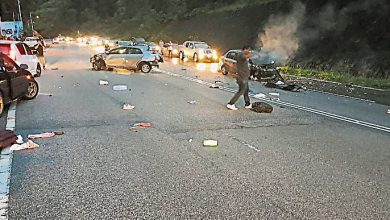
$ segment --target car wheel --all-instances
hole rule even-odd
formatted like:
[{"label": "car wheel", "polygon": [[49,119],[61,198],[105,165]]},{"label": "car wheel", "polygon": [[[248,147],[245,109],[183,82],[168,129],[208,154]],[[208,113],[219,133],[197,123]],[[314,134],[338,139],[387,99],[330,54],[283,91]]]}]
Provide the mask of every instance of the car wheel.
[{"label": "car wheel", "polygon": [[149,73],[150,72],[152,68],[150,64],[145,62],[144,62],[140,64],[140,68],[141,72],[145,73]]},{"label": "car wheel", "polygon": [[42,73],[42,70],[39,64],[37,66],[36,73],[36,77],[40,77]]},{"label": "car wheel", "polygon": [[198,55],[195,53],[193,57],[194,62],[199,62]]},{"label": "car wheel", "polygon": [[228,73],[224,65],[223,67],[222,65],[221,70],[221,71],[223,75],[227,75]]},{"label": "car wheel", "polygon": [[0,91],[0,115],[1,117],[4,110],[4,101],[2,93]]},{"label": "car wheel", "polygon": [[39,87],[37,82],[32,80],[33,81],[29,81],[28,85],[28,89],[26,95],[25,94],[24,99],[28,100],[32,100],[33,99],[37,96],[39,91]]},{"label": "car wheel", "polygon": [[100,71],[100,69],[99,65],[95,62],[93,62],[93,70],[98,71]]}]

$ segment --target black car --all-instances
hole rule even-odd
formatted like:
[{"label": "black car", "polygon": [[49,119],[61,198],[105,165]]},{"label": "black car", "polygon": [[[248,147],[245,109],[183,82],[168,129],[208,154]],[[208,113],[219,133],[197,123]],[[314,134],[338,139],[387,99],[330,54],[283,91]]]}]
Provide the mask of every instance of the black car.
[{"label": "black car", "polygon": [[[271,51],[261,50],[263,51],[252,51],[252,53],[256,53],[260,55],[260,57],[254,57],[249,60],[249,65],[251,73],[251,78],[261,81],[284,81],[282,77],[279,72],[279,68],[275,62],[275,57]],[[240,50],[229,50],[225,55],[220,58],[219,67],[223,75],[227,75],[229,73],[237,73],[236,61],[237,63],[236,58],[237,54],[241,52]]]},{"label": "black car", "polygon": [[11,58],[4,54],[0,53],[0,116],[4,109],[4,106],[10,103],[15,100],[22,98],[28,100],[34,99],[38,95],[39,87],[33,76],[30,72],[26,70],[28,66],[24,64],[18,66]]}]

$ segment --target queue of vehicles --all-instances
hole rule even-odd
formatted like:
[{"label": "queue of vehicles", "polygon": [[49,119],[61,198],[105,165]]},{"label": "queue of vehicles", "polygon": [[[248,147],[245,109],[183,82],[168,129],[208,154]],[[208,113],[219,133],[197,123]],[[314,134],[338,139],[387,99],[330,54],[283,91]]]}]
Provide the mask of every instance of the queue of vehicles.
[{"label": "queue of vehicles", "polygon": [[[237,70],[236,63],[236,57],[240,50],[228,50],[223,56],[219,56],[217,50],[213,48],[203,41],[186,41],[182,44],[172,43],[167,43],[158,45],[152,42],[148,42],[143,38],[132,38],[127,41],[115,41],[115,48],[110,50],[108,48],[105,53],[96,54],[91,57],[90,61],[94,70],[109,70],[113,68],[122,68],[134,70],[139,70],[143,72],[150,72],[152,67],[158,67],[160,62],[164,61],[163,57],[178,58],[182,61],[191,60],[195,62],[209,62],[218,63],[218,69],[223,75],[232,74],[236,74]],[[249,66],[251,73],[251,78],[255,80],[264,81],[276,81],[283,80],[280,74],[278,65],[274,61],[274,57],[271,51],[251,51],[257,53],[261,56],[249,59]],[[133,54],[137,47],[141,52]],[[150,58],[154,55],[154,59]]]}]

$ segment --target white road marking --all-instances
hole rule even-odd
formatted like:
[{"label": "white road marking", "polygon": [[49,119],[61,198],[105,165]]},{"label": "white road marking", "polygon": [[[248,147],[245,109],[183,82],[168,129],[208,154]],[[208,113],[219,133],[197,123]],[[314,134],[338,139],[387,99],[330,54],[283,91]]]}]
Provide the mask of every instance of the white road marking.
[{"label": "white road marking", "polygon": [[[12,161],[13,155],[9,147],[8,148],[4,148],[1,152],[0,157],[0,220],[7,220],[8,218],[8,213],[9,191],[9,185],[12,165]],[[6,129],[14,131],[15,130],[16,120],[16,102],[13,102],[10,106],[8,111]]]},{"label": "white road marking", "polygon": [[253,146],[245,141],[241,140],[240,139],[235,137],[231,135],[228,135],[228,137],[238,142],[251,149],[257,152],[259,152],[261,151],[257,148]]},{"label": "white road marking", "polygon": [[313,89],[307,89],[307,91],[310,91],[320,93],[336,96],[341,97],[357,100],[366,102],[375,103],[376,103],[375,101],[361,98],[358,98],[354,97],[345,95],[337,94],[334,93],[321,91]]},{"label": "white road marking", "polygon": [[[299,105],[278,100],[273,100],[269,98],[256,98],[254,93],[249,93],[249,96],[256,99],[269,102],[275,104],[292,108],[308,112],[323,116],[334,119],[354,124],[390,133],[390,127],[388,127],[376,124],[355,119],[336,114],[323,111],[312,108]],[[186,79],[200,84],[209,86],[213,84],[208,82],[182,75],[159,69],[155,71],[157,71],[168,75]],[[225,91],[233,93],[237,92],[237,90],[222,86],[219,86],[219,89]]]}]

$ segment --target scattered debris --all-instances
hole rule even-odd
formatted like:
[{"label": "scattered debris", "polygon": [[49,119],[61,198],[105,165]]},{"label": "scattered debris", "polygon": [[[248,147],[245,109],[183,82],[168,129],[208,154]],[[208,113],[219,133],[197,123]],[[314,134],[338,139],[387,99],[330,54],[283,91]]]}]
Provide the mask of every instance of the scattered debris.
[{"label": "scattered debris", "polygon": [[387,111],[387,114],[390,114],[390,107]]},{"label": "scattered debris", "polygon": [[297,92],[301,90],[306,90],[306,88],[302,86],[294,84],[286,84],[285,82],[279,81],[275,83],[269,82],[268,81],[265,85],[265,87],[271,88],[275,88],[284,90],[288,91]]},{"label": "scattered debris", "polygon": [[63,74],[61,77],[62,78],[64,78]]},{"label": "scattered debris", "polygon": [[48,132],[40,134],[28,135],[28,139],[32,140],[37,139],[41,139],[54,137],[56,134],[53,132]]},{"label": "scattered debris", "polygon": [[219,80],[215,81],[215,84],[223,84],[223,82]]},{"label": "scattered debris", "polygon": [[271,99],[280,100],[280,94],[278,93],[269,93],[269,94],[271,97]]},{"label": "scattered debris", "polygon": [[114,85],[113,88],[114,91],[121,91],[128,90],[128,89],[127,85]]},{"label": "scattered debris", "polygon": [[192,138],[187,141],[190,143],[194,140]]},{"label": "scattered debris", "polygon": [[262,93],[257,93],[259,94],[254,95],[254,98],[260,99],[264,99],[268,97],[266,95]]},{"label": "scattered debris", "polygon": [[51,68],[51,70],[58,70],[60,68],[57,67],[53,67],[55,68]]},{"label": "scattered debris", "polygon": [[218,141],[216,140],[204,140],[203,145],[205,147],[217,147],[218,145]]},{"label": "scattered debris", "polygon": [[253,111],[257,113],[272,113],[273,111],[273,107],[270,105],[266,103],[262,102],[256,102],[252,104],[251,112],[252,111]]},{"label": "scattered debris", "polygon": [[57,136],[63,135],[66,133],[62,131],[54,131],[53,133]]},{"label": "scattered debris", "polygon": [[99,83],[99,85],[109,85],[109,82],[105,80],[100,80]]},{"label": "scattered debris", "polygon": [[7,130],[2,130],[4,131],[0,131],[0,149],[8,147],[15,143],[18,139],[18,138],[13,131]]},{"label": "scattered debris", "polygon": [[37,95],[46,96],[52,97],[53,95],[49,93],[40,93]]},{"label": "scattered debris", "polygon": [[194,100],[186,102],[193,105],[199,104],[198,103],[198,102]]},{"label": "scattered debris", "polygon": [[39,147],[39,145],[30,140],[28,140],[28,142],[20,144],[15,144],[11,146],[10,150],[13,151],[18,151],[28,149],[33,149]]},{"label": "scattered debris", "polygon": [[130,104],[124,104],[122,109],[125,110],[132,110],[136,107]]},{"label": "scattered debris", "polygon": [[211,88],[218,89],[220,87],[218,85],[214,84],[213,84],[209,87]]},{"label": "scattered debris", "polygon": [[60,86],[57,88],[62,89],[62,87]]},{"label": "scattered debris", "polygon": [[184,71],[188,69],[185,68],[180,69]]},{"label": "scattered debris", "polygon": [[19,136],[18,134],[16,142],[18,144],[23,144],[24,142],[23,138],[20,134]]},{"label": "scattered debris", "polygon": [[150,128],[151,127],[151,123],[138,123],[134,124],[131,128],[131,129],[142,128]]}]

